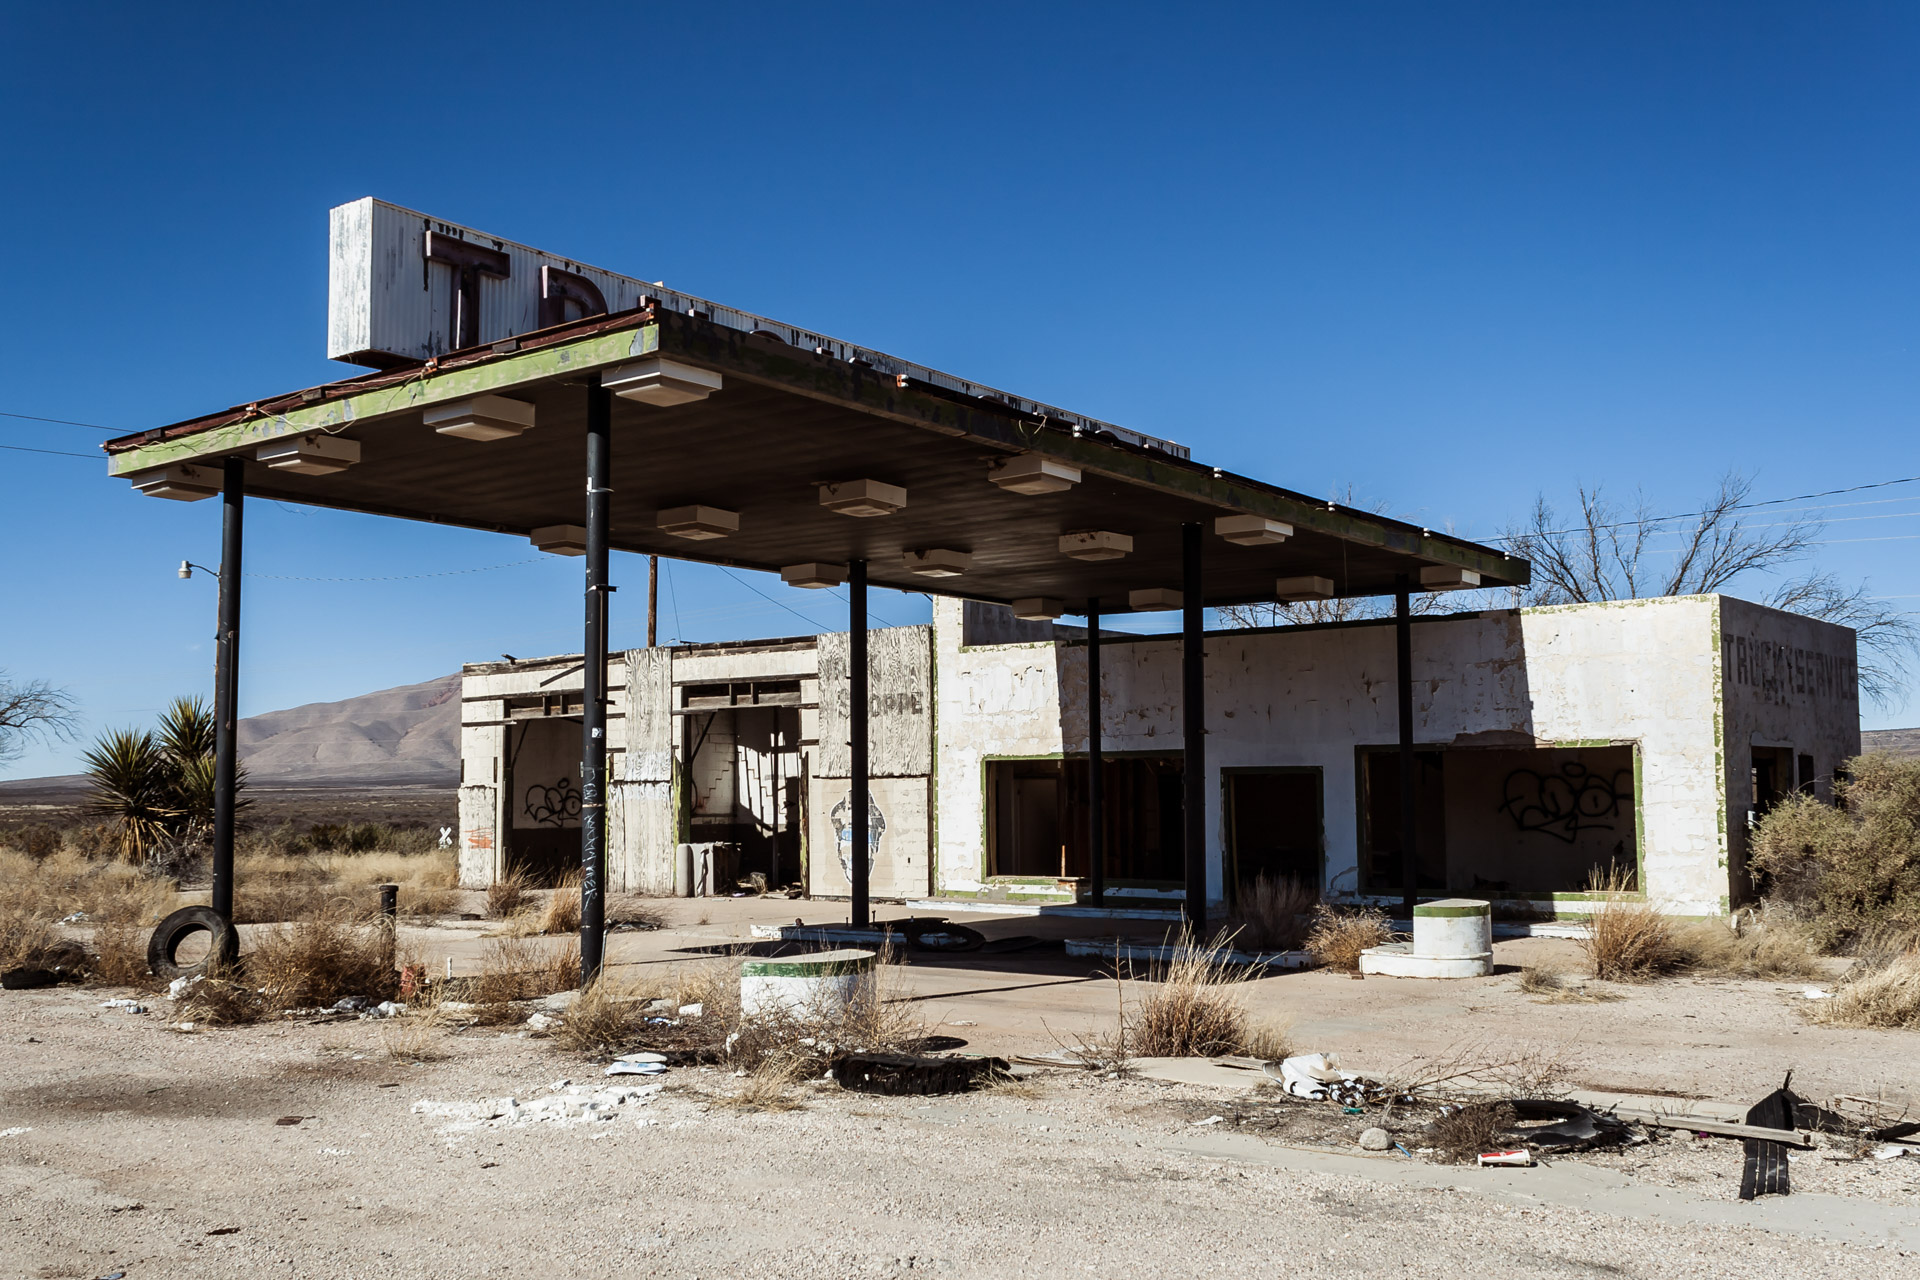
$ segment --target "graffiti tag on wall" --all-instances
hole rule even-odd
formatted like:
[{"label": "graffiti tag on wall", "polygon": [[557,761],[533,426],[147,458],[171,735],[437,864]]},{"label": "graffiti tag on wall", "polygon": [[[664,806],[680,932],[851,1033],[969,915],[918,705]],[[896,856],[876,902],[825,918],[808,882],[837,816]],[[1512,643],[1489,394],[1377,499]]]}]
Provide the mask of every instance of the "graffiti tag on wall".
[{"label": "graffiti tag on wall", "polygon": [[571,821],[578,821],[581,812],[582,796],[573,780],[564,776],[552,785],[533,784],[526,789],[524,814],[541,826],[560,827]]},{"label": "graffiti tag on wall", "polygon": [[1542,772],[1527,768],[1515,769],[1505,778],[1499,811],[1508,814],[1522,832],[1540,832],[1572,844],[1584,830],[1611,830],[1632,797],[1631,770],[1621,770],[1608,774],[1593,771],[1579,761],[1565,761],[1556,772]]}]

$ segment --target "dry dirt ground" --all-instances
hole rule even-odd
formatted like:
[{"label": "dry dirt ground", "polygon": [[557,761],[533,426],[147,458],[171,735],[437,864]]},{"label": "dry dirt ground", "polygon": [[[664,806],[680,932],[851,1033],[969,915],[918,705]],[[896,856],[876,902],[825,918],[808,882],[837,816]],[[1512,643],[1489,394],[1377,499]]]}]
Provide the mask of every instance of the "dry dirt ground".
[{"label": "dry dirt ground", "polygon": [[[424,1062],[388,1023],[353,1021],[175,1033],[159,999],[145,1016],[100,1008],[107,991],[62,989],[0,994],[0,1277],[515,1276],[1149,1276],[1313,1274],[1317,1276],[1920,1276],[1920,1158],[1845,1163],[1811,1151],[1793,1166],[1794,1196],[1738,1203],[1738,1143],[1683,1138],[1529,1169],[1477,1170],[1360,1152],[1325,1110],[1212,1086],[1049,1072],[1014,1088],[936,1099],[865,1097],[815,1082],[794,1091],[794,1110],[743,1110],[732,1102],[744,1084],[723,1071],[679,1068],[653,1080],[603,1078],[598,1067],[523,1032],[477,1029],[434,1037]],[[1476,983],[1434,984],[1306,973],[1262,979],[1248,993],[1257,1010],[1292,1016],[1297,1047],[1332,1050],[1369,1071],[1453,1051],[1467,1037],[1572,1045],[1570,1084],[1747,1102],[1775,1086],[1789,1065],[1803,1093],[1912,1095],[1920,1075],[1920,1038],[1905,1032],[1833,1032],[1801,1022],[1792,984],[1679,982],[1625,989],[1620,1001],[1542,1006],[1518,991],[1511,971]],[[914,959],[904,993],[971,1050],[1042,1051],[1113,1018],[1114,985],[1093,964],[1042,948],[1008,955]],[[612,956],[627,974],[702,962],[700,949],[742,939],[753,920],[831,919],[819,903],[667,903],[668,929],[617,937]],[[486,1117],[582,1086],[663,1086],[609,1108],[611,1119],[511,1124]],[[488,924],[454,923],[404,932],[415,951],[457,971],[475,964]],[[1058,935],[1058,922],[995,918],[980,924],[990,935]],[[1500,961],[1563,944],[1534,940],[1501,945]]]}]

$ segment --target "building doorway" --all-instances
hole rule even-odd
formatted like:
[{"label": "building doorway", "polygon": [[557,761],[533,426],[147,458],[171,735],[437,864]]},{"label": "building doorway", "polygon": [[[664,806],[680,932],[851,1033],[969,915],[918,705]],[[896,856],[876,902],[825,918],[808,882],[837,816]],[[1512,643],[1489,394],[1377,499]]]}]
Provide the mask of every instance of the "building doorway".
[{"label": "building doorway", "polygon": [[1238,768],[1223,770],[1227,846],[1230,862],[1226,879],[1236,898],[1263,875],[1274,879],[1289,878],[1317,892],[1323,884],[1323,775],[1318,768]]}]

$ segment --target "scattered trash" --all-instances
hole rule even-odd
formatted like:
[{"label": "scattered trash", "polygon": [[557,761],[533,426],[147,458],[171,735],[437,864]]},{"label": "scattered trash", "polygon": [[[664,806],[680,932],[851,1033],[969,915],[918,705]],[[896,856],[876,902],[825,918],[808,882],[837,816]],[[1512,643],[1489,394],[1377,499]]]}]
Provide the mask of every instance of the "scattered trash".
[{"label": "scattered trash", "polygon": [[1387,1151],[1393,1146],[1390,1136],[1383,1128],[1371,1127],[1366,1129],[1359,1135],[1358,1144],[1363,1150],[1374,1151]]},{"label": "scattered trash", "polygon": [[1224,1119],[1222,1115],[1215,1114],[1204,1119],[1192,1121],[1190,1124],[1196,1127],[1209,1126],[1216,1124],[1222,1123]]},{"label": "scattered trash", "polygon": [[1897,1143],[1883,1143],[1873,1148],[1871,1154],[1876,1160],[1881,1160],[1905,1157],[1915,1154],[1914,1149]]},{"label": "scattered trash", "polygon": [[832,1060],[828,1072],[845,1090],[886,1095],[928,1095],[964,1092],[982,1080],[1002,1077],[1010,1073],[1006,1059],[968,1056],[931,1056],[869,1052],[840,1054]]},{"label": "scattered trash", "polygon": [[367,998],[359,996],[349,996],[341,999],[331,1007],[332,1011],[346,1013],[357,1013],[363,1011],[370,1007],[370,1002]]},{"label": "scattered trash", "polygon": [[30,1127],[12,1127],[0,1131],[0,1138],[6,1138],[28,1133],[32,1131]]},{"label": "scattered trash", "polygon": [[193,1021],[183,1021],[172,1024],[171,1029],[177,1032],[189,1034],[194,1033],[197,1029],[197,1024]]},{"label": "scattered trash", "polygon": [[60,924],[74,924],[86,921],[89,918],[86,912],[82,910],[77,910],[57,921]]},{"label": "scattered trash", "polygon": [[560,1019],[550,1014],[536,1012],[528,1017],[524,1025],[527,1030],[535,1032],[549,1032],[560,1024]]},{"label": "scattered trash", "polygon": [[368,1012],[366,1016],[384,1019],[404,1015],[407,1011],[406,1006],[392,1001],[383,1001]]},{"label": "scattered trash", "polygon": [[174,979],[168,986],[168,998],[175,1001],[183,1000],[194,986],[204,981],[204,976],[199,974]]},{"label": "scattered trash", "polygon": [[618,1119],[624,1108],[646,1104],[663,1090],[663,1084],[655,1083],[635,1087],[611,1086],[594,1089],[573,1085],[544,1097],[523,1101],[509,1097],[474,1103],[444,1102],[423,1099],[413,1105],[411,1113],[451,1121],[439,1131],[446,1135],[479,1129],[541,1124],[567,1126],[602,1123]]},{"label": "scattered trash", "polygon": [[102,1001],[99,1007],[106,1009],[122,1010],[132,1014],[143,1014],[147,1012],[146,1006],[130,999],[119,998]]},{"label": "scattered trash", "polygon": [[1565,1152],[1581,1151],[1596,1146],[1618,1145],[1629,1140],[1632,1131],[1625,1122],[1599,1113],[1577,1103],[1538,1099],[1515,1099],[1508,1103],[1519,1121],[1546,1120],[1555,1122],[1535,1127],[1515,1126],[1510,1132],[1512,1137],[1527,1143],[1530,1147]]},{"label": "scattered trash", "polygon": [[291,1116],[283,1116],[276,1119],[274,1123],[279,1126],[296,1126],[302,1123],[306,1119],[312,1117],[293,1115]]},{"label": "scattered trash", "polygon": [[[1744,1140],[1745,1156],[1738,1199],[1749,1201],[1768,1194],[1789,1195],[1791,1190],[1786,1146],[1780,1141],[1749,1137]],[[1790,1091],[1791,1070],[1781,1088],[1768,1095],[1749,1109],[1745,1117],[1746,1125],[1762,1128],[1784,1130],[1783,1136],[1792,1139],[1795,1114],[1806,1101]]]},{"label": "scattered trash", "polygon": [[1810,1000],[1832,999],[1832,993],[1824,989],[1809,987],[1802,992],[1802,998]]},{"label": "scattered trash", "polygon": [[1266,1062],[1261,1069],[1267,1076],[1280,1082],[1284,1091],[1291,1096],[1309,1099],[1334,1101],[1346,1107],[1356,1107],[1368,1101],[1379,1101],[1391,1093],[1386,1087],[1352,1072],[1340,1069],[1337,1055],[1315,1053],[1290,1057],[1278,1063]]},{"label": "scattered trash", "polygon": [[234,1234],[240,1231],[242,1228],[238,1226],[211,1229],[204,1234],[210,1236],[218,1236]]},{"label": "scattered trash", "polygon": [[[623,1075],[654,1075],[663,1074],[669,1069],[662,1061],[640,1060],[637,1054],[634,1059],[617,1059],[606,1068],[604,1074],[608,1076]],[[646,1055],[650,1058],[658,1058],[660,1055]]]},{"label": "scattered trash", "polygon": [[681,1017],[701,1017],[704,1013],[704,1005],[700,1002],[679,1005],[676,1013]]},{"label": "scattered trash", "polygon": [[1531,1151],[1524,1148],[1514,1149],[1483,1153],[1477,1157],[1479,1165],[1483,1167],[1497,1166],[1530,1167],[1535,1163]]}]

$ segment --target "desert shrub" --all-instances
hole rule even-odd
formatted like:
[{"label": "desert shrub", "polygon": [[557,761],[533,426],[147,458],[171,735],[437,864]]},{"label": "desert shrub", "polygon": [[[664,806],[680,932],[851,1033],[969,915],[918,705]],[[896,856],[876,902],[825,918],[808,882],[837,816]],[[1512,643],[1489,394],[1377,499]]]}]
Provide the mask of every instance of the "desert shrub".
[{"label": "desert shrub", "polygon": [[581,923],[581,891],[582,877],[577,871],[563,877],[555,888],[550,890],[543,910],[539,918],[539,932],[546,935],[577,933]]},{"label": "desert shrub", "polygon": [[246,982],[255,987],[268,1011],[331,1005],[346,996],[361,996],[373,1001],[390,1000],[398,989],[393,939],[378,917],[336,906],[306,918],[261,929],[253,936],[242,961]]},{"label": "desert shrub", "polygon": [[1193,946],[1183,934],[1175,960],[1155,966],[1148,979],[1153,985],[1139,1002],[1126,1036],[1132,1053],[1139,1056],[1213,1056],[1241,1052],[1249,1036],[1243,985],[1250,975],[1249,967],[1228,965],[1223,959],[1227,941],[1221,937],[1211,947]]},{"label": "desert shrub", "polygon": [[1632,873],[1620,867],[1595,872],[1591,885],[1599,897],[1596,909],[1589,914],[1587,935],[1579,942],[1593,964],[1594,976],[1607,981],[1639,982],[1683,968],[1686,957],[1675,941],[1676,922],[1659,912],[1645,897],[1634,892]]},{"label": "desert shrub", "polygon": [[1808,1004],[1808,1014],[1814,1021],[1833,1026],[1920,1029],[1920,931],[1879,927],[1864,932],[1855,941],[1856,961],[1830,999]]},{"label": "desert shrub", "polygon": [[48,922],[35,914],[16,906],[0,906],[0,968],[12,968],[18,966],[39,967],[36,960],[60,940]]},{"label": "desert shrub", "polygon": [[1819,978],[1823,972],[1805,928],[1784,920],[1750,921],[1731,924],[1711,920],[1677,922],[1670,933],[1678,968],[1726,977],[1793,980]]},{"label": "desert shrub", "polygon": [[471,985],[472,1002],[483,1005],[499,1005],[574,989],[579,985],[580,957],[577,941],[551,942],[533,938],[503,937],[490,939],[483,954],[481,971]]},{"label": "desert shrub", "polygon": [[1842,949],[1862,932],[1877,927],[1920,928],[1920,761],[1875,753],[1856,758],[1848,764],[1849,778],[1835,780],[1836,807],[1802,794],[1789,795],[1759,820],[1753,834],[1749,859],[1757,883],[1767,897],[1805,917],[1815,943],[1828,951]]},{"label": "desert shrub", "polygon": [[147,945],[151,930],[148,926],[124,922],[110,922],[99,925],[94,932],[92,954],[89,959],[87,975],[89,980],[100,985],[151,988],[157,985],[147,965]]},{"label": "desert shrub", "polygon": [[1342,910],[1323,904],[1314,907],[1311,926],[1303,945],[1319,963],[1340,972],[1357,972],[1361,952],[1388,942],[1392,936],[1387,916],[1372,907]]},{"label": "desert shrub", "polygon": [[1446,1111],[1427,1126],[1427,1140],[1437,1160],[1443,1163],[1471,1163],[1480,1155],[1498,1148],[1517,1120],[1513,1108],[1505,1102],[1478,1102],[1456,1107]]},{"label": "desert shrub", "polygon": [[1291,877],[1277,877],[1264,874],[1243,888],[1235,922],[1235,944],[1242,949],[1282,951],[1299,948],[1305,934],[1308,916],[1319,904],[1318,893]]},{"label": "desert shrub", "polygon": [[63,845],[61,830],[47,823],[28,823],[13,828],[0,836],[0,846],[17,851],[36,861],[44,860],[60,850]]},{"label": "desert shrub", "polygon": [[603,971],[594,981],[588,984],[568,1007],[554,1041],[563,1049],[595,1057],[610,1057],[638,1046],[643,1041],[650,1002],[664,995],[662,985],[655,979],[622,979]]},{"label": "desert shrub", "polygon": [[524,906],[527,889],[527,882],[522,872],[516,870],[490,884],[486,890],[485,913],[489,918],[503,919],[514,915]]}]

